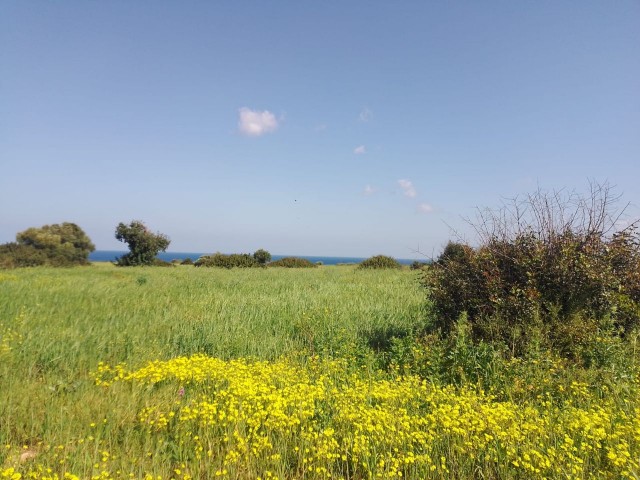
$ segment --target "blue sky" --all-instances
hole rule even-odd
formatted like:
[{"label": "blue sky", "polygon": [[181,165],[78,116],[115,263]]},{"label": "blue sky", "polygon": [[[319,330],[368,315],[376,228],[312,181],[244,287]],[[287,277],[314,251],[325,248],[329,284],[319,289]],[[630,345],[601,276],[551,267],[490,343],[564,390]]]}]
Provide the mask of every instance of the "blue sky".
[{"label": "blue sky", "polygon": [[13,241],[17,232],[33,226],[70,221],[81,225],[99,249],[123,249],[113,236],[117,222],[139,219],[172,239],[171,251],[250,252],[263,247],[275,254],[365,256],[381,253],[414,259],[414,250],[436,254],[451,236],[450,227],[467,233],[462,217],[472,215],[475,207],[499,205],[500,199],[542,188],[586,189],[589,179],[614,184],[637,216],[640,194],[640,5],[638,1],[440,2],[130,2],[4,2],[0,4],[0,242]]}]

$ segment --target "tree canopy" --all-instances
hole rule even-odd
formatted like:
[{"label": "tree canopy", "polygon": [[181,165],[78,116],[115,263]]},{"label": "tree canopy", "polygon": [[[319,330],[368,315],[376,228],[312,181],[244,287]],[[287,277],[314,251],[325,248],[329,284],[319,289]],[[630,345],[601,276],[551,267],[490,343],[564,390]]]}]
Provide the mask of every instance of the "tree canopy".
[{"label": "tree canopy", "polygon": [[95,246],[87,235],[78,225],[68,222],[60,224],[45,225],[41,227],[32,227],[16,234],[16,242],[8,243],[0,246],[0,264],[6,268],[26,266],[48,265],[55,266],[88,265],[88,255],[95,250]]},{"label": "tree canopy", "polygon": [[165,234],[151,232],[143,222],[135,220],[129,224],[119,223],[115,232],[115,238],[120,241],[127,243],[129,248],[130,252],[117,259],[117,265],[122,266],[153,265],[156,261],[157,253],[166,251],[170,243],[170,239]]},{"label": "tree canopy", "polygon": [[256,261],[262,265],[266,265],[267,263],[271,261],[272,258],[271,253],[263,249],[259,249],[254,252],[253,257]]}]

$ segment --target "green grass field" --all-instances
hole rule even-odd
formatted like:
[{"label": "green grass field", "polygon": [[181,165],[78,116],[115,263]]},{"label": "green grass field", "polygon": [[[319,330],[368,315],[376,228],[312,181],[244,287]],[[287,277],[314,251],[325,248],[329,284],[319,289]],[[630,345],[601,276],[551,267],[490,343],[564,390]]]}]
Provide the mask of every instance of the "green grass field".
[{"label": "green grass field", "polygon": [[[501,373],[505,387],[488,393],[478,384],[465,380],[453,386],[401,371],[376,350],[389,336],[416,336],[429,320],[425,294],[414,271],[363,271],[350,267],[228,270],[186,267],[117,268],[107,263],[69,269],[34,268],[0,271],[0,478],[65,479],[168,478],[353,478],[637,478],[640,437],[640,407],[635,376],[598,379],[565,372],[566,364],[554,359],[532,360],[527,370],[514,363]],[[401,352],[427,373],[433,357],[427,344],[410,341]]]}]

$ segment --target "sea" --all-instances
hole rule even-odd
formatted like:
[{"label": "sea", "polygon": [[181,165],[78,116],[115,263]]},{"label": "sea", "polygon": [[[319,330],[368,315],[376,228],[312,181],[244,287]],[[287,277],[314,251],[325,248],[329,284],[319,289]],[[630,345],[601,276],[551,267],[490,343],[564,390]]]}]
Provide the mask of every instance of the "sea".
[{"label": "sea", "polygon": [[[314,263],[321,261],[323,265],[356,264],[362,262],[366,258],[356,257],[313,256],[301,255],[272,255],[272,262],[285,257],[292,256],[306,259]],[[117,258],[127,253],[127,251],[97,250],[89,254],[89,260],[95,262],[112,262]],[[159,259],[169,262],[173,260],[183,260],[189,258],[195,261],[201,256],[211,254],[209,253],[179,252],[162,252],[157,255]],[[425,261],[424,257],[414,259],[396,259],[399,263],[409,265],[415,261]]]}]

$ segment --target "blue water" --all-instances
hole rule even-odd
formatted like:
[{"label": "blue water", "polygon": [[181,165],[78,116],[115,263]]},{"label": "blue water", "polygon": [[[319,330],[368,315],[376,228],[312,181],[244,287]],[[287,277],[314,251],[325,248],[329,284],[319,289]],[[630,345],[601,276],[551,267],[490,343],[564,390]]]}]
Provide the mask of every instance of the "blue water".
[{"label": "blue water", "polygon": [[[366,258],[352,257],[309,256],[296,255],[296,257],[305,258],[314,263],[320,261],[325,265],[334,265],[342,263],[359,263]],[[127,251],[114,251],[99,250],[92,252],[89,256],[89,260],[96,262],[104,262],[113,261],[118,257],[124,255]],[[177,259],[182,260],[190,258],[194,261],[200,257],[210,253],[176,252],[161,252],[158,256],[161,260],[170,261]],[[411,264],[415,259],[396,259],[403,264]],[[273,261],[292,255],[272,255]],[[417,259],[420,261],[424,261],[424,259]]]}]

